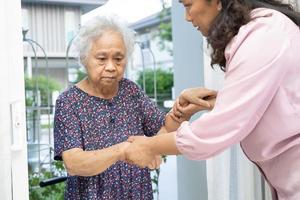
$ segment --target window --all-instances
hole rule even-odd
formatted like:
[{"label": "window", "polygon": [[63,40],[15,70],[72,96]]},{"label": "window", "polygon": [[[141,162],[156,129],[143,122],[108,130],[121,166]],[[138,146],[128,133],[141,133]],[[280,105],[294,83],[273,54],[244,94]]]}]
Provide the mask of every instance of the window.
[{"label": "window", "polygon": [[78,23],[77,19],[79,19],[80,18],[75,15],[77,14],[76,10],[69,9],[65,11],[65,38],[66,46],[72,40],[76,33],[79,27],[78,28]]}]

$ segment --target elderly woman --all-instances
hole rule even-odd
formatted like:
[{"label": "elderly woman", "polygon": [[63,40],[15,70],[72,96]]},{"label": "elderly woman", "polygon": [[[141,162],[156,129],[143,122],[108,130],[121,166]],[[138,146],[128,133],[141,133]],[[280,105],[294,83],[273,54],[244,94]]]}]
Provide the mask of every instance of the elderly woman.
[{"label": "elderly woman", "polygon": [[[55,159],[63,161],[69,175],[66,185],[65,198],[73,200],[79,199],[96,200],[112,199],[116,200],[145,199],[153,199],[150,174],[148,168],[142,168],[125,162],[124,150],[131,144],[125,140],[134,135],[151,136],[164,129],[168,131],[174,130],[179,126],[178,122],[173,121],[171,115],[166,115],[158,109],[136,84],[129,80],[123,78],[126,63],[133,50],[134,44],[134,33],[116,19],[104,17],[97,17],[81,28],[75,43],[79,53],[79,61],[86,68],[87,78],[72,86],[60,95],[56,103],[54,136],[55,148]],[[156,158],[152,163],[152,167],[157,167]],[[215,94],[211,91],[207,91],[207,95]],[[198,107],[198,111],[204,108]]]}]

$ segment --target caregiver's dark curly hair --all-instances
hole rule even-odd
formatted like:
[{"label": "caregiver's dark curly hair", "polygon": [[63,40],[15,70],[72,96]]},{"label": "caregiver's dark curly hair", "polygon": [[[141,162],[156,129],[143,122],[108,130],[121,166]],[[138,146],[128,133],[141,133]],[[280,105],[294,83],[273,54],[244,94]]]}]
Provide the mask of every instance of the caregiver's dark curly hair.
[{"label": "caregiver's dark curly hair", "polygon": [[[207,40],[213,51],[211,55],[211,66],[219,64],[222,71],[225,71],[226,65],[225,67],[226,62],[224,54],[225,48],[230,41],[238,32],[240,27],[246,24],[250,21],[250,13],[252,9],[263,7],[264,8],[270,8],[278,11],[284,14],[292,20],[296,24],[300,27],[300,17],[299,12],[296,12],[290,4],[285,4],[275,0],[220,0],[222,4],[222,9],[216,18],[213,22],[208,34]],[[212,0],[207,0],[208,3]]]}]

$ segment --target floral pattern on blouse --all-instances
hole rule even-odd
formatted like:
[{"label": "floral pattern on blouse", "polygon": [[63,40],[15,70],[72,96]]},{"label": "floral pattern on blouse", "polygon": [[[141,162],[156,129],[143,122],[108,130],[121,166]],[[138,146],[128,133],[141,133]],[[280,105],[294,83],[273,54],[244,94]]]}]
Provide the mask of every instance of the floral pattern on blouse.
[{"label": "floral pattern on blouse", "polygon": [[[121,79],[118,94],[113,98],[109,100],[99,98],[88,94],[80,89],[76,86],[72,86],[60,95],[56,102],[55,118],[54,123],[54,138],[55,160],[61,160],[62,151],[74,148],[80,148],[87,151],[103,149],[121,142],[126,141],[129,136],[138,135],[142,135],[151,136],[155,135],[164,124],[165,115],[137,85],[128,79]],[[66,183],[65,199],[76,200],[104,200],[108,199],[113,200],[149,200],[153,199],[150,171],[147,167],[143,169],[131,164],[122,161],[118,161],[103,172],[95,176],[86,177],[78,176],[69,176]]]}]

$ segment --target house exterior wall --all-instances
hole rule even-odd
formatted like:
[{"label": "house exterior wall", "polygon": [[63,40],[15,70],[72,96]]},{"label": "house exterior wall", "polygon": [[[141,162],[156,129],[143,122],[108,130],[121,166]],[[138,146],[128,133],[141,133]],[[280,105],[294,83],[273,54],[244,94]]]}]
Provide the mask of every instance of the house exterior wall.
[{"label": "house exterior wall", "polygon": [[[66,68],[66,52],[69,42],[75,35],[80,26],[80,20],[82,12],[79,6],[56,4],[49,4],[27,3],[22,2],[22,7],[23,29],[29,29],[26,35],[26,39],[30,39],[38,43],[44,50],[46,54],[48,63],[46,64],[45,56],[42,49],[38,46],[34,44],[31,47],[31,43],[27,41],[23,43],[23,47],[26,76],[31,77],[37,75],[42,75],[47,76],[48,72],[49,77],[59,82],[63,88],[68,87],[68,71]],[[69,58],[69,68],[78,67],[76,60],[72,58]],[[34,48],[38,61],[35,60],[35,54],[32,48]],[[48,66],[48,70],[44,69]],[[39,67],[39,70],[34,69]]]},{"label": "house exterior wall", "polygon": [[[27,38],[31,39],[39,43],[45,50],[49,57],[65,56],[66,49],[68,40],[67,36],[68,32],[72,31],[72,27],[74,32],[79,28],[81,12],[79,7],[70,7],[59,5],[35,4],[30,3],[24,4],[23,2],[22,6],[23,20],[23,28],[28,29]],[[24,47],[24,52],[25,56],[33,56],[32,49],[27,43]],[[41,50],[37,48],[38,56],[44,56]],[[67,17],[69,21],[65,21]],[[67,26],[69,30],[65,30]],[[71,14],[72,18],[69,18]]]}]

